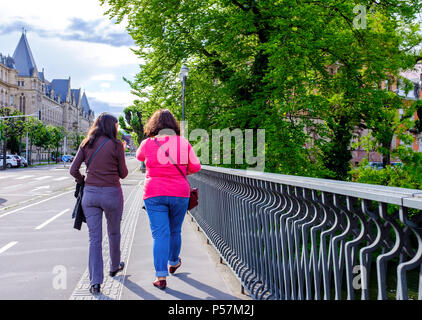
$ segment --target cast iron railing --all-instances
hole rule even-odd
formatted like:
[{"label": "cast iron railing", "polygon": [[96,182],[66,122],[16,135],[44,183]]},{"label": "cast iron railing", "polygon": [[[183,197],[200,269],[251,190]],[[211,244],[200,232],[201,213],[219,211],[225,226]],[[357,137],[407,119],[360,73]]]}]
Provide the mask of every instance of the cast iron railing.
[{"label": "cast iron railing", "polygon": [[246,171],[203,166],[202,171],[190,177],[192,185],[199,188],[200,199],[199,204],[191,213],[208,238],[254,299],[284,299],[288,300],[313,299],[401,299],[422,299],[422,190],[415,190],[264,173],[252,173]]}]

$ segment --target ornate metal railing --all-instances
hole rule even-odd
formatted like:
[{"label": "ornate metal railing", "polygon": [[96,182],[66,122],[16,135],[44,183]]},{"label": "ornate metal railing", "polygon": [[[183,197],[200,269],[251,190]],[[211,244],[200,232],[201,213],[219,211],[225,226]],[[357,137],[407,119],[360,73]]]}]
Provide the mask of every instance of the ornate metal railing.
[{"label": "ornate metal railing", "polygon": [[264,173],[252,174],[246,171],[204,166],[200,172],[190,177],[191,184],[199,188],[200,196],[199,206],[190,212],[208,238],[254,299],[384,299],[422,299],[422,190],[415,190]]}]

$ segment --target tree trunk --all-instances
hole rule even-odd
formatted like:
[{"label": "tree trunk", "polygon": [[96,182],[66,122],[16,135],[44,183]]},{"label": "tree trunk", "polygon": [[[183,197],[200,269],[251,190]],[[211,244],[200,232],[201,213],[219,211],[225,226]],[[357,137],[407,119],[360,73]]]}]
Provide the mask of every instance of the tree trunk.
[{"label": "tree trunk", "polygon": [[4,141],[3,139],[3,149],[2,147],[3,159],[2,170],[6,170],[7,168],[7,162],[6,158],[7,150],[7,139],[6,136]]}]

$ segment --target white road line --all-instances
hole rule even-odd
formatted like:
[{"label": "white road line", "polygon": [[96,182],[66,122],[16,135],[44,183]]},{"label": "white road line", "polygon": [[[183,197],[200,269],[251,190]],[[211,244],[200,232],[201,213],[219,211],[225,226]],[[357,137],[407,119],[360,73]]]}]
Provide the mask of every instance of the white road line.
[{"label": "white road line", "polygon": [[37,191],[43,189],[50,189],[50,186],[48,185],[46,186],[44,186],[38,187],[32,190],[31,192]]},{"label": "white road line", "polygon": [[53,179],[53,181],[62,181],[68,179],[70,179],[70,177],[61,177],[59,178]]},{"label": "white road line", "polygon": [[44,176],[36,178],[34,180],[40,181],[53,177],[51,176]]},{"label": "white road line", "polygon": [[2,215],[0,215],[0,218],[2,218],[9,215],[23,210],[30,207],[43,203],[48,201],[62,196],[71,193],[75,191],[67,191],[69,192],[62,193],[60,194],[49,198],[33,204],[17,209],[10,212],[5,213]]},{"label": "white road line", "polygon": [[14,179],[17,180],[21,180],[31,178],[35,176],[33,175],[24,175],[26,176],[21,176],[21,177]]},{"label": "white road line", "polygon": [[43,228],[47,225],[67,212],[71,210],[69,209],[65,209],[67,210],[64,210],[58,214],[48,220],[42,224],[36,227],[35,230],[39,230]]},{"label": "white road line", "polygon": [[14,246],[19,242],[15,241],[13,242],[11,242],[5,246],[1,248],[0,249],[0,254],[4,253],[6,251]]},{"label": "white road line", "polygon": [[12,178],[16,176],[17,175],[11,175],[9,176],[0,176],[0,180],[3,179]]}]

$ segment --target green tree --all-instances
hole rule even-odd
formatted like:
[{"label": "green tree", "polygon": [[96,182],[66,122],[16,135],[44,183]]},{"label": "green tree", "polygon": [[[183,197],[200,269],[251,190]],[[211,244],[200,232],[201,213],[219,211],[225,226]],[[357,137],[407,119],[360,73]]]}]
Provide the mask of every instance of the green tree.
[{"label": "green tree", "polygon": [[66,132],[64,128],[62,127],[52,127],[51,132],[51,148],[55,149],[55,154],[56,164],[58,161],[59,148],[62,146],[64,138],[65,138],[66,134]]},{"label": "green tree", "polygon": [[146,107],[150,105],[145,103],[143,105],[138,99],[134,105],[124,109],[124,117],[122,116],[119,117],[119,124],[121,129],[128,133],[130,133],[139,146],[144,138],[144,126],[143,119],[145,119],[146,115],[150,109]]},{"label": "green tree", "polygon": [[[398,76],[399,70],[413,67],[418,59],[414,49],[421,41],[416,15],[422,10],[422,3],[418,0],[393,0],[375,5],[374,1],[361,1],[368,11],[366,29],[362,30],[354,26],[355,2],[339,0],[312,1],[270,0],[201,0],[191,1],[169,0],[99,0],[110,7],[108,14],[119,22],[127,17],[129,33],[138,47],[135,53],[145,61],[134,81],[130,83],[133,92],[156,108],[167,107],[180,117],[180,86],[177,81],[181,64],[187,63],[191,70],[187,83],[187,119],[191,128],[218,129],[266,129],[268,171],[345,179],[348,175],[352,141],[356,127],[373,119],[371,108],[380,107],[373,97],[380,90],[377,86],[385,79]],[[312,136],[299,134],[303,130],[312,131]],[[309,150],[302,149],[305,143]]]},{"label": "green tree", "polygon": [[72,142],[71,144],[71,148],[74,150],[78,150],[80,146],[80,145],[85,138],[85,137],[82,133],[78,132],[72,132],[74,133],[70,133],[69,138],[70,138]]},{"label": "green tree", "polygon": [[42,161],[41,160],[40,155],[41,157],[41,150],[44,149],[49,148],[50,139],[50,133],[46,125],[44,125],[41,121],[37,121],[35,126],[34,128],[34,132],[32,137],[33,141],[33,145],[37,147],[37,154],[38,162]]},{"label": "green tree", "polygon": [[17,117],[15,118],[10,118],[0,119],[0,139],[3,143],[2,153],[3,155],[3,159],[2,168],[6,169],[6,162],[7,146],[8,142],[13,142],[11,141],[16,140],[20,141],[20,139],[25,131],[26,126],[25,122],[24,117],[18,117],[23,114],[14,109],[7,107],[2,107],[0,110],[0,117]]}]

